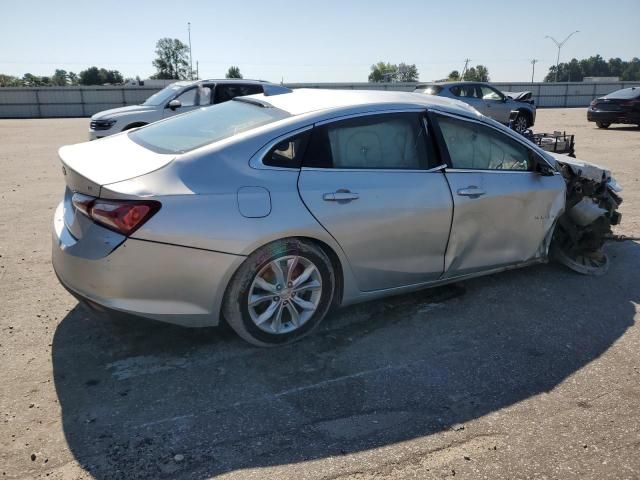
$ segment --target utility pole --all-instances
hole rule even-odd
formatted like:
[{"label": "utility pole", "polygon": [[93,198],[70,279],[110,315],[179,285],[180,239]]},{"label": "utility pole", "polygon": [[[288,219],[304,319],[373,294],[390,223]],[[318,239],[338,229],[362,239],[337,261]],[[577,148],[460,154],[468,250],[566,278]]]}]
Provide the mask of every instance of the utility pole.
[{"label": "utility pole", "polygon": [[190,22],[188,22],[188,32],[189,46],[190,66],[190,79],[193,80],[193,74],[192,55],[191,41],[190,28]]},{"label": "utility pole", "polygon": [[199,63],[200,62],[196,61],[196,79],[199,79]]},{"label": "utility pole", "polygon": [[558,81],[558,72],[560,53],[562,46],[568,41],[570,37],[579,32],[580,31],[576,30],[568,35],[562,42],[558,42],[554,37],[546,35],[545,38],[548,38],[553,41],[556,45],[558,50],[557,55],[555,78],[555,80],[556,84]]},{"label": "utility pole", "polygon": [[531,81],[532,85],[534,83],[535,65],[538,61],[537,59],[532,59],[531,61],[532,67],[532,72]]},{"label": "utility pole", "polygon": [[467,69],[468,65],[471,60],[472,59],[467,58],[466,60],[465,58],[465,64],[463,69],[461,75],[460,79],[463,80],[465,73]]}]

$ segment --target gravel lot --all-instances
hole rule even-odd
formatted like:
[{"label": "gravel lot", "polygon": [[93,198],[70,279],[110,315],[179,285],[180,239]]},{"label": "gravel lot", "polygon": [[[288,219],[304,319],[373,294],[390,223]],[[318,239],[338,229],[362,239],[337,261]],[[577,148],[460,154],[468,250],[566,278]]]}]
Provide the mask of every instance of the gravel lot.
[{"label": "gravel lot", "polygon": [[[225,329],[190,330],[149,322],[102,318],[84,309],[58,284],[50,264],[50,228],[52,213],[64,190],[56,148],[86,139],[88,119],[0,120],[0,344],[1,478],[196,478],[272,479],[469,478],[640,479],[640,314],[640,244],[633,242],[610,244],[611,272],[601,278],[582,277],[556,265],[545,265],[469,281],[461,286],[432,290],[344,309],[329,317],[318,333],[292,346],[270,350],[252,348]],[[624,187],[623,223],[616,233],[640,236],[640,129],[623,127],[599,130],[587,122],[584,108],[539,110],[537,130],[565,129],[577,134],[577,157],[609,166]]]}]

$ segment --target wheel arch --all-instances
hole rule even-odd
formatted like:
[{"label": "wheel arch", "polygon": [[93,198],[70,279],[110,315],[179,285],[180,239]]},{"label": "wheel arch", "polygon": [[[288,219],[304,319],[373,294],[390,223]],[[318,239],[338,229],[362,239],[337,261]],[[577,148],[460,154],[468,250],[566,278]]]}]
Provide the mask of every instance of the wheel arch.
[{"label": "wheel arch", "polygon": [[[245,255],[245,260],[254,253],[265,246],[280,241],[285,241],[294,239],[310,243],[321,249],[328,257],[334,270],[335,280],[335,288],[331,306],[331,310],[339,307],[343,300],[345,282],[344,275],[344,268],[340,257],[333,247],[324,241],[313,237],[301,235],[291,235],[293,236],[282,237],[254,246],[253,250]],[[223,311],[224,301],[234,277],[244,262],[240,262],[229,275],[227,282],[223,289],[219,307],[219,320],[226,322]]]},{"label": "wheel arch", "polygon": [[517,111],[522,114],[526,117],[530,127],[534,124],[532,112],[528,109],[526,108],[520,107],[516,109],[518,110]]}]

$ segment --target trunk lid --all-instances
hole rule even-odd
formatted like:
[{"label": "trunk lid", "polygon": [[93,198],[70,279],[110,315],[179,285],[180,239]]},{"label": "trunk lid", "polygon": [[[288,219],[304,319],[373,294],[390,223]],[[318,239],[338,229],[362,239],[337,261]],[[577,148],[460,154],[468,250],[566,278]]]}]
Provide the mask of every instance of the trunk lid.
[{"label": "trunk lid", "polygon": [[162,154],[151,151],[130,140],[127,133],[123,133],[95,141],[60,147],[59,153],[66,184],[71,191],[99,197],[102,186],[134,178],[159,169],[167,165],[176,157],[172,154]]},{"label": "trunk lid", "polygon": [[77,192],[95,197],[100,197],[102,186],[137,177],[159,169],[167,165],[174,159],[175,155],[160,154],[151,151],[137,144],[129,139],[126,132],[95,141],[61,147],[59,151],[59,156],[62,163],[62,169],[67,187],[65,192],[63,216],[65,224],[73,236],[77,239],[81,239],[94,229],[99,229],[102,233],[110,238],[114,236],[124,238],[116,233],[110,232],[95,224],[85,215],[77,210],[72,203],[73,193]]}]

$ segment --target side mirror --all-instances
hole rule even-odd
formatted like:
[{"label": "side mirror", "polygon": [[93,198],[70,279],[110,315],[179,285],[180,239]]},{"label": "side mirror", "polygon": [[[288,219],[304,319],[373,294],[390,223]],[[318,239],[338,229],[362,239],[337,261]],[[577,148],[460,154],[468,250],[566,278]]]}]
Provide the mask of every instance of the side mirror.
[{"label": "side mirror", "polygon": [[181,107],[182,105],[180,101],[181,100],[174,99],[168,103],[167,107],[175,111],[176,109]]}]

